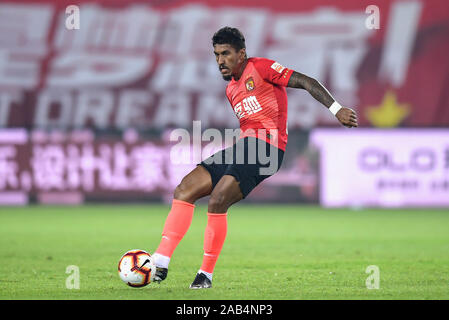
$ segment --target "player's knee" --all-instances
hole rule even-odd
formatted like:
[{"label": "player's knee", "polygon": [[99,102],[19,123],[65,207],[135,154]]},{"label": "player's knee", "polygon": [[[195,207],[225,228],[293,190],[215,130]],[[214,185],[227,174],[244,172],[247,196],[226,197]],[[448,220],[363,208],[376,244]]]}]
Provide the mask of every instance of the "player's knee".
[{"label": "player's knee", "polygon": [[179,185],[175,188],[174,193],[174,199],[185,201],[193,204],[196,201],[206,195],[210,194],[210,188],[206,183],[205,185],[202,181],[198,181],[194,183],[188,182],[183,179]]},{"label": "player's knee", "polygon": [[209,200],[208,205],[208,212],[213,213],[225,213],[227,210],[229,205],[229,201],[228,201],[224,192],[213,192]]},{"label": "player's knee", "polygon": [[174,195],[174,199],[175,199],[188,202],[190,203],[194,203],[197,199],[195,199],[190,188],[187,188],[185,184],[181,183],[175,188]]}]

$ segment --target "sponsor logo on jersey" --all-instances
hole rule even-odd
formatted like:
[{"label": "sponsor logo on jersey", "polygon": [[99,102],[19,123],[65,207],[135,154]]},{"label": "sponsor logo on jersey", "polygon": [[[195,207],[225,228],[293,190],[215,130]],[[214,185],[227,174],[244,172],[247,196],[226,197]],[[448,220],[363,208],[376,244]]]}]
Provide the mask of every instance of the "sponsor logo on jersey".
[{"label": "sponsor logo on jersey", "polygon": [[255,96],[250,96],[237,103],[233,108],[235,113],[238,118],[239,120],[247,115],[250,115],[258,112],[262,110],[262,108],[260,104]]},{"label": "sponsor logo on jersey", "polygon": [[286,68],[277,62],[274,62],[271,66],[271,68],[275,70],[276,72],[281,73],[282,73],[282,71]]}]

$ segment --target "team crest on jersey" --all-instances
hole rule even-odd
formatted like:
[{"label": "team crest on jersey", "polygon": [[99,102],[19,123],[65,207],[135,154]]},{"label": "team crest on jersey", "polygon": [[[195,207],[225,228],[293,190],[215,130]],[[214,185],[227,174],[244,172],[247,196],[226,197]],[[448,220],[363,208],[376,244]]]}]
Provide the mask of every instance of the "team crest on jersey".
[{"label": "team crest on jersey", "polygon": [[247,79],[245,85],[246,83],[246,87],[247,91],[252,91],[255,87],[254,81],[252,77],[251,77]]}]

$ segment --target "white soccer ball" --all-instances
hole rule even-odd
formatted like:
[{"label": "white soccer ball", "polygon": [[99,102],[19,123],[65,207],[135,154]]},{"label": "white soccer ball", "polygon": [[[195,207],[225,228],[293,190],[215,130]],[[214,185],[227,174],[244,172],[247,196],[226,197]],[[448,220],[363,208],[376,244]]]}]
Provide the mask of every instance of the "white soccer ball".
[{"label": "white soccer ball", "polygon": [[138,249],[134,249],[126,252],[121,258],[118,265],[118,272],[121,280],[127,284],[132,287],[142,287],[147,285],[153,280],[156,271],[156,267],[150,253],[143,250]]}]

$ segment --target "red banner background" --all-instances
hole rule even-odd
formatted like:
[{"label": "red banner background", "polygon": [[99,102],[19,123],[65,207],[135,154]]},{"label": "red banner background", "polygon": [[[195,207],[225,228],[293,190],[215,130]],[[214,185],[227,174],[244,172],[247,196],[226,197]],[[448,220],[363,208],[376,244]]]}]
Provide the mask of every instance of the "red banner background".
[{"label": "red banner background", "polygon": [[[217,29],[225,25],[240,27],[246,37],[249,55],[275,59],[284,65],[314,77],[323,83],[340,103],[356,109],[362,126],[386,127],[449,126],[449,3],[444,0],[412,1],[267,1],[78,1],[37,1],[18,1],[0,4],[0,127],[124,129],[130,127],[146,130],[172,127],[190,127],[193,120],[201,120],[204,127],[237,127],[238,123],[224,95],[225,82],[220,78],[212,53],[210,38]],[[289,130],[336,125],[335,119],[304,91],[289,89]],[[74,4],[79,5],[81,22],[80,30],[66,30],[65,23],[69,15],[65,13],[66,6]],[[377,5],[380,15],[380,29],[368,29],[366,25],[371,15],[365,11],[369,5]]]}]

